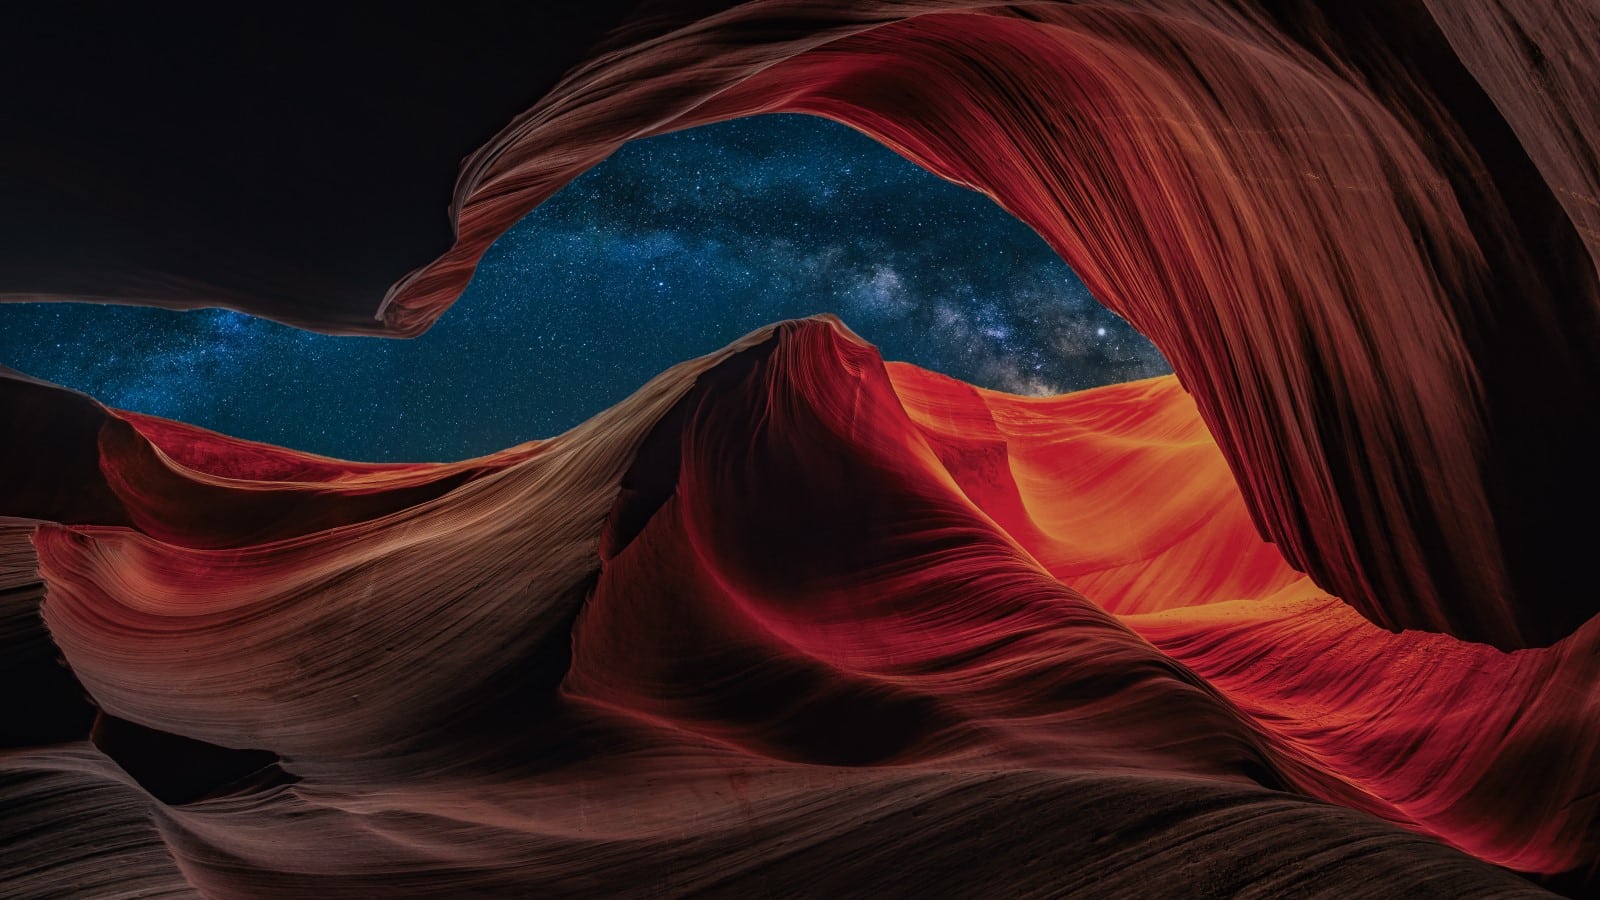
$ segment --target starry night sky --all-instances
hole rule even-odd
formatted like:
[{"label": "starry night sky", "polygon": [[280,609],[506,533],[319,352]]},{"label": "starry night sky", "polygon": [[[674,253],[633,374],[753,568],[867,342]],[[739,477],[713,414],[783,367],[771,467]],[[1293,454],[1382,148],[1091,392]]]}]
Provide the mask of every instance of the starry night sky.
[{"label": "starry night sky", "polygon": [[1026,394],[1058,393],[1170,372],[1154,346],[1094,300],[1075,274],[1037,235],[982,195],[945,182],[841,124],[784,114],[741,120],[631,143],[522,220],[489,249],[468,290],[430,332],[414,340],[324,336],[221,309],[186,312],[83,304],[0,304],[0,363],[85,392],[110,405],[192,422],[230,434],[345,458],[384,461],[460,459],[559,433],[623,398],[660,371],[775,320],[833,311],[890,359],[906,360],[982,386]]}]

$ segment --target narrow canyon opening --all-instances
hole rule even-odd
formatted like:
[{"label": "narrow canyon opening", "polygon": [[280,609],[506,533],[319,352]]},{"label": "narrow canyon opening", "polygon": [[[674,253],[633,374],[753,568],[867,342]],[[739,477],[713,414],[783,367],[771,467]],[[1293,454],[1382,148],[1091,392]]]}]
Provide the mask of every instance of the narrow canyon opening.
[{"label": "narrow canyon opening", "polygon": [[236,436],[347,459],[382,461],[463,459],[563,432],[624,398],[657,373],[774,321],[825,312],[838,315],[890,359],[910,362],[986,388],[1038,397],[1164,374],[1171,369],[1154,345],[1094,299],[1077,275],[1036,233],[985,196],[937,177],[847,126],[814,116],[785,114],[740,119],[632,142],[511,227],[486,253],[467,292],[431,330],[412,341],[322,335],[227,310],[191,311],[80,304],[0,304],[0,361],[34,376],[83,391],[111,406],[185,421]]}]

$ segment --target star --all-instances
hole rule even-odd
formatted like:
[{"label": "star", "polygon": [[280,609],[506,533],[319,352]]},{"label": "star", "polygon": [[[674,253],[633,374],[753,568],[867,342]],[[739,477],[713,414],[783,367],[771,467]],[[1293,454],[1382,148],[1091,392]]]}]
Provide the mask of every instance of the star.
[{"label": "star", "polygon": [[628,144],[525,217],[487,251],[469,288],[429,333],[408,341],[312,334],[223,309],[189,312],[84,304],[0,304],[0,363],[86,392],[111,405],[189,421],[232,434],[346,458],[378,460],[456,460],[562,432],[624,398],[658,372],[776,320],[832,311],[889,358],[908,361],[986,387],[1018,393],[1049,394],[1169,372],[1156,348],[1093,299],[1076,274],[1033,231],[980,194],[944,181],[849,128],[816,117],[783,115],[733,121]]}]

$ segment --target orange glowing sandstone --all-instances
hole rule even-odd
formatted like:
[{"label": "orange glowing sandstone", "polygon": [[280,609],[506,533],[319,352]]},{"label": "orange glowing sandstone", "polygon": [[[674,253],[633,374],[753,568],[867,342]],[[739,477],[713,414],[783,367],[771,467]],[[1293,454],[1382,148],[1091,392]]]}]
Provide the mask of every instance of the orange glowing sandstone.
[{"label": "orange glowing sandstone", "polygon": [[[1600,723],[1591,708],[1600,674],[1593,626],[1549,649],[1506,653],[1439,634],[1383,632],[1293,570],[1256,533],[1221,455],[1176,379],[1162,378],[1042,400],[994,394],[879,356],[831,320],[784,324],[663,374],[634,397],[567,434],[479,460],[440,466],[366,466],[313,458],[140,416],[107,413],[100,464],[133,526],[45,526],[33,537],[48,592],[43,616],[72,670],[104,713],[172,736],[271,753],[295,787],[269,801],[204,800],[163,807],[161,821],[185,870],[219,893],[364,882],[357,855],[307,849],[306,841],[356,841],[396,863],[385,879],[490,841],[532,840],[518,853],[484,851],[449,886],[483,885],[530,865],[552,884],[602,877],[548,842],[636,840],[658,859],[669,833],[719,841],[733,815],[778,829],[750,863],[763,872],[792,826],[851,847],[863,809],[922,803],[911,779],[991,779],[1009,772],[1063,786],[1075,779],[1182,779],[1156,796],[1268,786],[1317,797],[1412,828],[1496,864],[1529,872],[1566,872],[1596,858],[1593,805]],[[1433,878],[1426,854],[1368,820],[1334,829],[1338,842],[1373,839],[1374,860]],[[491,791],[496,798],[466,825],[399,819],[372,832],[372,808],[433,817]],[[1273,857],[1272,840],[1321,841],[1315,828],[1275,832],[1229,850]],[[1233,796],[1213,813],[1244,828],[1259,812]],[[587,797],[603,797],[611,824],[585,823]],[[1353,877],[1354,868],[1290,868],[1299,877]],[[1490,877],[1458,861],[1438,870],[1466,880]],[[245,873],[215,863],[218,852],[248,857]],[[1169,826],[1212,828],[1192,810]],[[140,771],[109,736],[106,752]]]}]

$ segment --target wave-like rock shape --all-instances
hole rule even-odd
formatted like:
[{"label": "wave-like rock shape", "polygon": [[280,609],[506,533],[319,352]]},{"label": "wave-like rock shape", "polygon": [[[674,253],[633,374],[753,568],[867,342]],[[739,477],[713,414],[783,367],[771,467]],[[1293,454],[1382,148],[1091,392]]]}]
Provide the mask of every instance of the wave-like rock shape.
[{"label": "wave-like rock shape", "polygon": [[7,483],[3,502],[38,521],[0,532],[0,597],[8,683],[42,686],[5,711],[19,739],[0,758],[5,838],[29,863],[0,869],[0,894],[42,897],[69,885],[159,893],[197,888],[211,896],[671,893],[1084,893],[1115,896],[1278,895],[1510,896],[1589,887],[1600,852],[1600,627],[1593,623],[1550,648],[1509,653],[1440,634],[1383,631],[1296,571],[1261,537],[1194,401],[1169,377],[1038,400],[987,392],[880,356],[832,319],[782,324],[664,373],[626,401],[563,436],[454,465],[350,465],[101,407],[76,394],[17,378],[0,379],[12,407],[46,402],[64,412],[28,483]]},{"label": "wave-like rock shape", "polygon": [[[1600,11],[1593,0],[1108,0],[1092,3],[967,0],[757,0],[741,3],[656,1],[639,5],[588,59],[467,160],[454,190],[455,244],[363,312],[349,286],[366,255],[289,242],[277,266],[242,251],[202,257],[218,240],[204,215],[166,259],[194,255],[192,271],[130,271],[85,284],[78,273],[116,268],[100,256],[56,271],[63,293],[189,306],[217,302],[328,330],[421,333],[456,299],[489,244],[543,199],[630,139],[733,117],[780,111],[820,114],[857,127],[935,172],[986,192],[1045,236],[1104,303],[1153,339],[1195,398],[1261,529],[1291,563],[1382,627],[1427,629],[1509,648],[1551,645],[1600,612],[1586,555],[1599,536],[1600,473],[1592,454],[1600,435],[1600,131]],[[217,219],[264,241],[301,229],[244,227],[284,210],[236,211],[234,196],[260,197],[272,166],[247,166],[238,191],[216,170]],[[73,199],[73,211],[109,204],[99,219],[125,228],[125,208],[165,206],[160,183],[138,204],[127,189]],[[438,115],[437,103],[419,111],[442,151],[501,124]],[[374,154],[364,118],[327,159],[434,160],[440,153]],[[357,184],[349,172],[307,174],[299,157],[284,161],[285,197],[302,197],[310,183]],[[534,29],[545,47],[568,25],[575,47],[621,9],[604,3],[585,19]],[[486,69],[476,47],[440,44],[465,60],[427,58],[427,80]],[[498,83],[461,88],[491,114],[510,99]],[[413,252],[428,242],[367,222]],[[339,141],[320,119],[292,130]],[[532,70],[506,69],[536,92],[546,83]],[[46,223],[21,222],[11,231],[31,235]],[[339,84],[306,101],[315,112]]]},{"label": "wave-like rock shape", "polygon": [[717,14],[642,16],[467,162],[455,195],[455,249],[394,286],[381,315],[400,334],[423,330],[459,295],[484,248],[522,214],[630,138],[774,110],[820,114],[859,128],[935,172],[985,192],[1045,236],[1101,300],[1151,338],[1195,397],[1261,528],[1290,562],[1383,627],[1429,629],[1509,648],[1551,644],[1600,612],[1583,549],[1595,543],[1600,477],[1590,449],[1600,443],[1600,198],[1599,12],[1591,1],[1284,3],[1138,0],[1088,4],[945,2],[747,3]]}]

